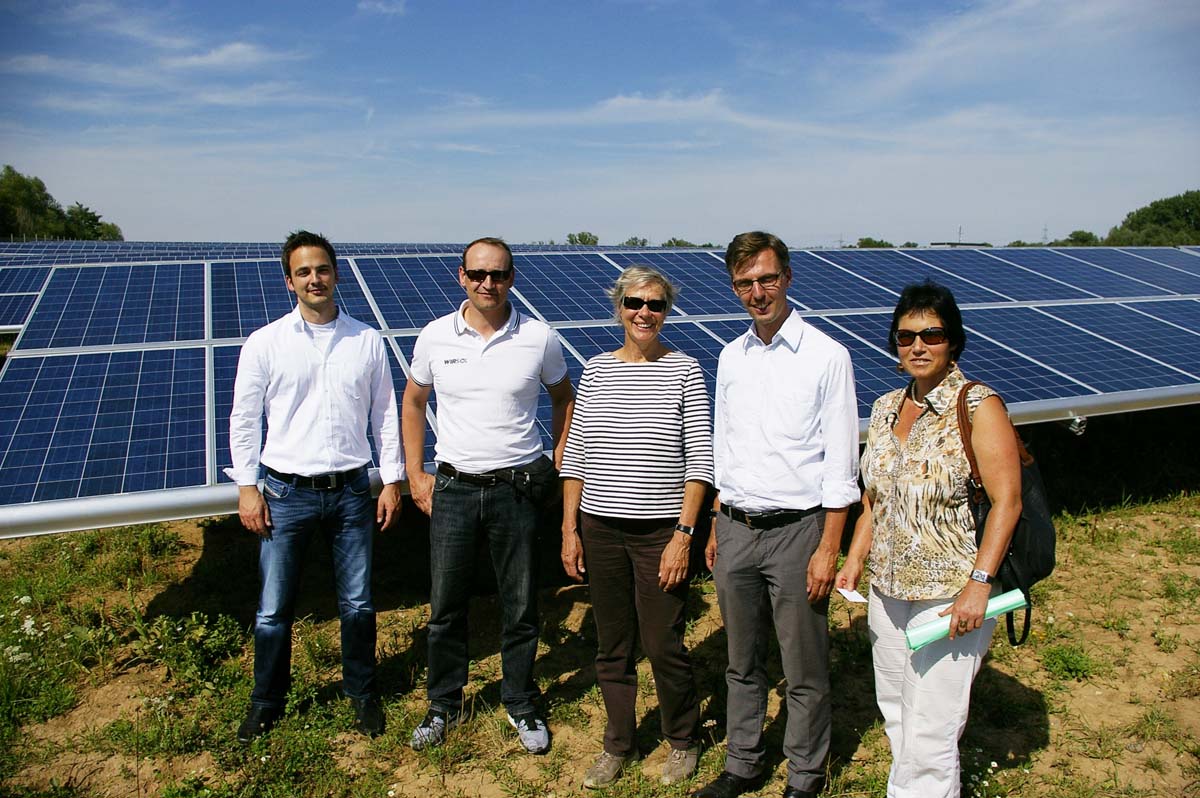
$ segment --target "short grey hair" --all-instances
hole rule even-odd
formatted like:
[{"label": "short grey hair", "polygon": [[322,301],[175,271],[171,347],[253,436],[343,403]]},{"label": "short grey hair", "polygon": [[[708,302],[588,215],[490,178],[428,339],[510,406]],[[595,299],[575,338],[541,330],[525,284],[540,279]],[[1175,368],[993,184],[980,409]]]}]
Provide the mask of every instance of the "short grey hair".
[{"label": "short grey hair", "polygon": [[631,289],[644,285],[653,284],[660,287],[667,304],[666,312],[669,313],[678,294],[678,290],[672,282],[663,274],[657,270],[647,265],[631,265],[623,271],[606,293],[613,303],[614,309],[614,320],[620,322],[623,299]]}]

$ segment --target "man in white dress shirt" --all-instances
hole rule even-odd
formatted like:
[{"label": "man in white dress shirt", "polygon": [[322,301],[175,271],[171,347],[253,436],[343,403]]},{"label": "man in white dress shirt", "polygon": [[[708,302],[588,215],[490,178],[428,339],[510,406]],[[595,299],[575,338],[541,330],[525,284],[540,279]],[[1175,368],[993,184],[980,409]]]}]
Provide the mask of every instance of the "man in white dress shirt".
[{"label": "man in white dress shirt", "polygon": [[[283,712],[290,684],[291,628],[305,554],[312,536],[323,532],[332,548],[340,621],[344,692],[354,706],[357,730],[371,737],[384,731],[384,717],[375,685],[376,620],[371,591],[373,527],[389,528],[400,512],[399,483],[404,469],[396,400],[384,342],[377,331],[339,310],[334,298],[338,275],[335,250],[323,236],[299,230],[288,237],[281,252],[285,283],[298,300],[294,311],[249,335],[240,353],[230,424],[232,467],[225,472],[239,485],[239,517],[246,528],[260,536],[259,566],[261,589],[255,625],[255,680],[249,712],[238,730],[238,740],[248,742],[271,729]],[[376,502],[372,502],[368,470],[371,454],[367,433],[368,420],[373,428],[383,488]],[[256,486],[261,465],[265,472],[262,491]],[[266,442],[262,443],[261,419],[266,414]]]},{"label": "man in white dress shirt", "polygon": [[848,350],[794,313],[786,296],[792,274],[787,246],[771,233],[749,232],[734,237],[725,258],[733,289],[754,321],[749,331],[725,346],[719,358],[715,404],[714,451],[719,503],[706,557],[713,572],[728,642],[727,756],[724,773],[692,795],[702,798],[732,798],[756,786],[764,775],[763,729],[768,693],[765,659],[770,622],[778,639],[786,683],[787,725],[782,749],[789,762],[785,798],[814,798],[822,786],[831,730],[827,611],[847,509],[858,497],[858,417],[851,363]]},{"label": "man in white dress shirt", "polygon": [[[414,346],[410,378],[404,393],[402,420],[412,501],[430,517],[431,569],[431,616],[428,626],[428,712],[411,736],[411,746],[418,750],[443,744],[447,731],[461,721],[470,660],[468,650],[468,608],[473,584],[477,539],[484,538],[491,552],[501,606],[501,699],[525,749],[534,754],[546,753],[550,745],[549,730],[536,705],[540,694],[532,673],[539,639],[534,547],[541,504],[555,487],[574,396],[559,338],[546,323],[521,313],[507,298],[516,277],[510,249],[500,238],[476,239],[465,248],[457,277],[467,297],[457,310],[426,325]],[[427,403],[432,392],[437,394],[436,476],[424,472],[423,457]],[[543,385],[551,397],[554,465],[543,454],[542,442],[535,422],[539,395]]]}]

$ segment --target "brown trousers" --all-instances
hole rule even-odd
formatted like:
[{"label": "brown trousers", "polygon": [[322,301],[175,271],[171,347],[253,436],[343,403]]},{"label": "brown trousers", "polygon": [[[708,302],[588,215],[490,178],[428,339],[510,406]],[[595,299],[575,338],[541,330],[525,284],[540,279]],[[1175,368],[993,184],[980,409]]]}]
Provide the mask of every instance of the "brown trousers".
[{"label": "brown trousers", "polygon": [[629,519],[595,516],[583,512],[581,528],[598,642],[595,666],[608,717],[603,750],[622,757],[635,751],[637,681],[635,643],[639,631],[642,648],[650,662],[656,686],[663,736],[677,749],[690,747],[698,738],[699,707],[691,663],[684,642],[687,582],[666,593],[658,585],[658,571],[661,554],[674,533],[675,519]]}]

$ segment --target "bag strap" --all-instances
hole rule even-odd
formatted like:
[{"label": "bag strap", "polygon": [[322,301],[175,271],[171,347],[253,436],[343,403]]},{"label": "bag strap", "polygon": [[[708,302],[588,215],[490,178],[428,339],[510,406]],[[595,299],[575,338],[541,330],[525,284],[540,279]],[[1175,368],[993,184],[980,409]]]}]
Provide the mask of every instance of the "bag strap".
[{"label": "bag strap", "polygon": [[[985,383],[978,381],[967,381],[959,392],[957,400],[957,419],[964,451],[969,464],[971,485],[973,490],[972,502],[977,504],[983,501],[984,489],[971,439],[973,426],[970,417],[967,398],[969,390],[976,385],[983,385],[987,387]],[[1020,462],[1024,467],[1033,463],[1033,458],[1027,450],[1014,425],[1013,429]],[[998,393],[993,394],[1004,404],[1003,399]]]}]

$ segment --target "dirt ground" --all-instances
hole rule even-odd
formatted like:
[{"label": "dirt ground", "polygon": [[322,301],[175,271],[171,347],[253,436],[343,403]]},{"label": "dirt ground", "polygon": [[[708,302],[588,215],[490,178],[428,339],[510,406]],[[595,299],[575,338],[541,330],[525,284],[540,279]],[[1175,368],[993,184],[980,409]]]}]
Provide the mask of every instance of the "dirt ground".
[{"label": "dirt ground", "polygon": [[[1200,796],[1200,628],[1194,620],[1200,586],[1200,500],[1193,498],[1068,520],[1060,541],[1058,570],[1038,591],[1033,637],[1028,645],[1012,650],[998,625],[990,658],[976,682],[971,719],[962,744],[964,768],[975,776],[975,796]],[[545,760],[509,755],[500,769],[482,756],[442,769],[406,748],[407,731],[423,710],[419,681],[427,606],[412,599],[424,586],[397,583],[408,578],[390,570],[388,557],[420,559],[426,550],[403,540],[377,558],[380,604],[381,677],[394,682],[388,705],[390,742],[381,745],[347,733],[335,739],[336,765],[350,774],[385,761],[391,772],[387,796],[475,795],[488,797],[512,794],[511,783],[540,777],[544,795],[578,795],[582,774],[599,751],[604,712],[591,686],[594,645],[586,586],[547,587],[542,594],[544,622],[553,626],[558,640],[544,641],[538,668],[549,681],[548,700],[572,715],[553,720],[556,771],[547,777]],[[16,781],[29,789],[68,784],[97,796],[155,795],[167,781],[220,770],[212,755],[164,758],[96,754],[84,741],[117,718],[135,719],[165,690],[163,670],[135,666],[85,690],[78,705],[66,714],[23,730],[27,740],[45,743]],[[835,599],[832,608],[835,726],[829,795],[881,795],[889,755],[875,709],[862,610]],[[253,570],[246,560],[252,544],[227,530],[192,522],[175,523],[186,544],[175,562],[178,579],[141,596],[151,611],[172,612],[208,595],[210,613],[226,612],[247,623],[253,611]],[[712,773],[721,768],[724,635],[711,585],[694,589],[688,640],[695,660],[710,750],[704,761]],[[474,610],[481,656],[472,677],[498,671],[495,599],[483,598]],[[475,750],[515,751],[515,743],[501,723],[489,722],[475,730]],[[1049,664],[1065,648],[1082,652],[1090,665],[1066,679]],[[650,744],[657,743],[654,690],[644,689],[642,698]],[[647,752],[646,774],[655,773],[667,750],[661,743]],[[760,793],[777,795],[783,764],[776,756],[775,780]],[[780,689],[770,693],[769,718],[778,718]],[[772,721],[768,745],[777,748],[783,725]],[[216,546],[224,550],[214,567],[202,564]],[[317,626],[336,632],[336,620],[318,620]]]}]

